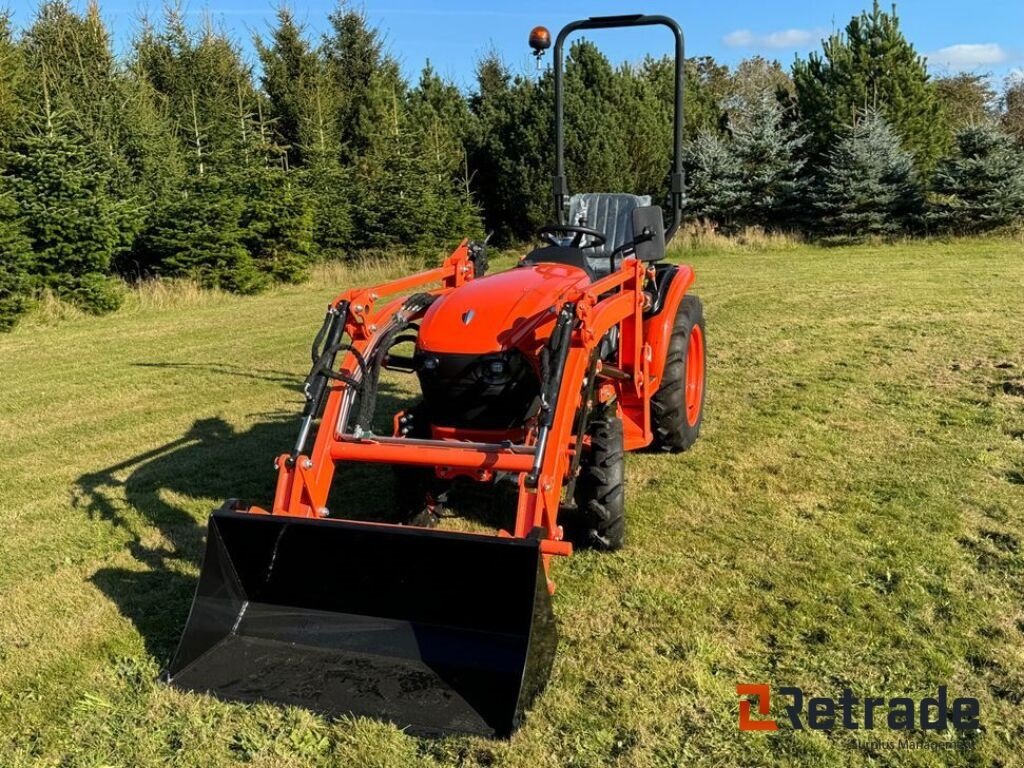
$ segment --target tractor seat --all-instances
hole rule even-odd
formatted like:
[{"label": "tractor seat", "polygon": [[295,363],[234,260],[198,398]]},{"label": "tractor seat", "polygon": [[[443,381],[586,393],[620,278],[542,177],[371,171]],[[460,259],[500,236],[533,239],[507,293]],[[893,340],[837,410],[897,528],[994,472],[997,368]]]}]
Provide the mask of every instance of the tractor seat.
[{"label": "tractor seat", "polygon": [[[634,209],[651,205],[651,196],[641,196],[624,193],[578,193],[570,197],[568,223],[590,227],[604,233],[607,239],[603,246],[585,249],[583,253],[592,273],[598,277],[608,275],[612,270],[611,255],[622,246],[634,240],[632,217]],[[621,256],[617,256],[614,268],[618,269]]]}]

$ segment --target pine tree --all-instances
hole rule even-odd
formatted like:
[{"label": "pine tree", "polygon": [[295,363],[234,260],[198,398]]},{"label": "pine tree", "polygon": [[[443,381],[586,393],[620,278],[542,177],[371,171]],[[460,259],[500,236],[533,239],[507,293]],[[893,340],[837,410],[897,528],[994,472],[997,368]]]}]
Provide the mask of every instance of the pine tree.
[{"label": "pine tree", "polygon": [[[711,55],[687,59],[684,65],[684,93],[685,113],[684,134],[687,140],[692,140],[702,131],[722,131],[727,120],[721,106],[728,91],[729,70],[727,66],[719,64]],[[662,100],[667,106],[674,102],[674,87],[670,85],[674,78],[674,58],[665,55],[661,69],[669,75],[662,77]]]},{"label": "pine tree", "polygon": [[621,119],[616,119],[621,98],[618,79],[610,63],[595,45],[586,39],[572,43],[566,62],[565,81],[565,146],[566,170],[572,189],[576,191],[622,191],[622,180],[628,177],[629,162]]},{"label": "pine tree", "polygon": [[857,120],[829,154],[829,162],[813,192],[813,205],[820,215],[819,227],[824,234],[856,238],[868,236],[890,236],[906,232],[920,214],[922,203],[921,191],[916,180],[912,155],[901,147],[899,138],[881,115],[875,112],[867,112]]},{"label": "pine tree", "polygon": [[495,231],[499,242],[521,240],[532,236],[538,227],[552,218],[550,177],[553,163],[553,86],[550,70],[537,79],[520,76],[513,78],[498,56],[491,53],[477,64],[477,92],[471,96],[470,105],[478,127],[470,143],[470,165],[473,175],[473,187],[485,212],[487,228]]},{"label": "pine tree", "polygon": [[851,19],[844,33],[835,33],[823,42],[823,54],[812,53],[807,60],[798,59],[793,65],[793,78],[802,119],[811,136],[808,147],[815,162],[823,162],[834,142],[855,119],[857,114],[869,109],[880,111],[901,139],[903,147],[913,153],[918,171],[930,172],[943,150],[946,137],[941,118],[941,110],[923,58],[917,54],[900,29],[896,12],[884,13],[876,0],[872,10]]},{"label": "pine tree", "polygon": [[24,220],[19,211],[16,200],[3,189],[4,178],[0,176],[0,331],[8,331],[13,327],[17,320],[29,307],[31,294],[29,276],[32,254],[31,243],[24,232]]},{"label": "pine tree", "polygon": [[113,259],[127,247],[131,229],[131,208],[111,194],[111,178],[106,169],[66,127],[51,117],[49,130],[41,135],[28,136],[10,155],[8,165],[14,195],[24,216],[25,230],[33,245],[33,271],[44,286],[89,311],[102,312],[113,310],[120,304],[121,296],[116,281],[108,277]]},{"label": "pine tree", "polygon": [[953,151],[950,156],[941,162],[936,174],[935,189],[938,197],[931,218],[944,227],[959,233],[978,233],[1004,227],[1024,221],[1024,152],[1014,145],[1012,139],[991,123],[965,127],[957,134]]},{"label": "pine tree", "polygon": [[622,134],[621,139],[628,164],[628,174],[617,180],[615,190],[650,195],[656,204],[664,204],[668,189],[667,174],[670,168],[673,145],[672,130],[672,101],[660,99],[658,86],[649,76],[650,72],[646,67],[655,61],[649,58],[638,67],[623,65],[616,72],[618,99],[616,114],[629,115],[629,120],[615,120]]}]

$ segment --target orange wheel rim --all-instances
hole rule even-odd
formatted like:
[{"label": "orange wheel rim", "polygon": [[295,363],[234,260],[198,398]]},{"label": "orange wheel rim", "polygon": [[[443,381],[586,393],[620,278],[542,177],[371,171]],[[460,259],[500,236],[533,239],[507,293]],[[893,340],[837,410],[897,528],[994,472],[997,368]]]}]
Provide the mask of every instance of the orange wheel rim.
[{"label": "orange wheel rim", "polygon": [[700,326],[694,325],[689,336],[686,367],[685,398],[685,408],[688,425],[692,427],[696,424],[701,411],[703,396],[705,373],[705,359],[703,333]]}]

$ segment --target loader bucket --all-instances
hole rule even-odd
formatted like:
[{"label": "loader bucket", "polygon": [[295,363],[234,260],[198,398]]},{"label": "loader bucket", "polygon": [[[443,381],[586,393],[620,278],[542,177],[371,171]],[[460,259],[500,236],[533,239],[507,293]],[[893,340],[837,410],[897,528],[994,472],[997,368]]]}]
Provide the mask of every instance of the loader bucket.
[{"label": "loader bucket", "polygon": [[233,700],[263,700],[303,707],[330,715],[354,714],[381,718],[423,736],[458,732],[505,737],[516,728],[532,698],[545,686],[558,640],[538,542],[387,525],[252,514],[221,509],[210,517],[206,551],[192,608],[167,679],[174,686]]}]

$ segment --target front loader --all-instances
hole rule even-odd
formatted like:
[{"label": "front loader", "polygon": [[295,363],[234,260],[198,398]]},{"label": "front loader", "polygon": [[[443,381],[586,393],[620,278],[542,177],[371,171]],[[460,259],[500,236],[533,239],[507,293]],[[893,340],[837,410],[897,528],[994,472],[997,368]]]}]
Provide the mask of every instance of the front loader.
[{"label": "front loader", "polygon": [[[176,686],[241,701],[267,700],[335,714],[376,716],[420,734],[469,733],[503,737],[513,731],[550,674],[557,640],[551,605],[553,560],[580,546],[614,550],[625,543],[624,452],[642,449],[684,451],[696,440],[702,419],[705,369],[704,323],[700,301],[687,292],[694,280],[692,268],[664,263],[666,243],[679,230],[682,214],[683,36],[678,24],[665,16],[595,17],[566,25],[554,43],[555,129],[554,222],[538,231],[542,243],[511,269],[486,276],[486,247],[466,240],[437,268],[373,287],[347,291],[332,301],[313,348],[303,416],[296,445],[276,459],[278,478],[274,500],[264,508],[231,500],[212,515],[196,596],[167,679]],[[652,25],[667,26],[675,36],[675,116],[668,219],[648,198],[618,193],[569,194],[563,158],[563,44],[577,30]],[[455,480],[486,484],[507,480],[519,488],[515,525],[493,536],[438,529],[447,487]],[[355,521],[327,505],[337,466],[388,463],[396,468],[398,508],[390,522]],[[394,413],[391,434],[374,434],[372,427],[382,369],[414,376],[422,395],[413,407]],[[539,54],[551,44],[545,30],[535,30],[530,42]],[[359,499],[345,499],[349,516],[359,511]]]}]

